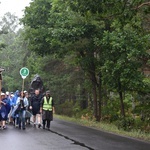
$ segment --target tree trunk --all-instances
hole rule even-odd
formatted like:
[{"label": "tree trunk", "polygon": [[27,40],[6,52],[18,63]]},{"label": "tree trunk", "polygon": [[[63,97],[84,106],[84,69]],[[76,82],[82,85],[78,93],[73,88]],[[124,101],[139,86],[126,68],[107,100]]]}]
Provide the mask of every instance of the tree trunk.
[{"label": "tree trunk", "polygon": [[98,117],[98,121],[100,121],[102,116],[102,112],[101,114],[102,110],[102,106],[101,108],[102,102],[102,86],[101,73],[99,76],[99,83],[98,88],[99,100],[98,107],[99,105],[98,111],[99,109],[98,114],[99,112]]},{"label": "tree trunk", "polygon": [[82,57],[83,58],[88,58],[88,63],[86,64],[89,64],[84,67],[87,68],[86,71],[87,72],[91,82],[92,86],[93,102],[94,112],[94,116],[97,122],[98,120],[98,111],[97,96],[97,85],[98,85],[97,83],[95,67],[94,56],[94,52],[92,51],[88,51],[88,53],[86,53],[86,56],[81,50],[80,54]]},{"label": "tree trunk", "polygon": [[96,88],[97,90],[96,86],[97,88],[96,83],[92,82],[92,89],[93,97],[94,111],[94,115],[96,119],[97,122],[98,120],[98,112],[97,109],[98,111],[97,102],[97,92]]},{"label": "tree trunk", "polygon": [[93,65],[92,70],[93,71],[89,71],[90,78],[92,85],[92,89],[93,99],[94,111],[94,115],[97,122],[98,120],[99,117],[98,116],[98,109],[97,94],[97,84],[98,86],[97,81],[95,74],[95,69],[93,68],[95,68]]},{"label": "tree trunk", "polygon": [[123,94],[121,86],[121,82],[119,80],[118,85],[118,89],[120,100],[121,114],[121,116],[125,117],[124,103],[123,100],[123,96],[122,92]]},{"label": "tree trunk", "polygon": [[83,88],[81,91],[80,105],[81,109],[86,109],[88,105],[88,103],[85,89]]}]

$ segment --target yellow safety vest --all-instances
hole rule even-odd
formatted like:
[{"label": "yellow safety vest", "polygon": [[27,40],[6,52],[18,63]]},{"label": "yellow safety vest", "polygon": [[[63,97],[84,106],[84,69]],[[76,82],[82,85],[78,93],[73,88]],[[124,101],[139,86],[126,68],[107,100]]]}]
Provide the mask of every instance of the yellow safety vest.
[{"label": "yellow safety vest", "polygon": [[43,110],[47,110],[52,111],[52,97],[50,97],[49,102],[48,104],[47,100],[45,96],[44,99]]}]

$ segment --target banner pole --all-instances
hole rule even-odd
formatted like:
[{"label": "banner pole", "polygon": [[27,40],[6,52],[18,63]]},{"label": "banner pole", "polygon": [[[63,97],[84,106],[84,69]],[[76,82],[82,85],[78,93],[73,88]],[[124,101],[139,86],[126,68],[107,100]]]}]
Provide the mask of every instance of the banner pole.
[{"label": "banner pole", "polygon": [[22,88],[22,93],[24,89],[24,77],[23,79]]}]

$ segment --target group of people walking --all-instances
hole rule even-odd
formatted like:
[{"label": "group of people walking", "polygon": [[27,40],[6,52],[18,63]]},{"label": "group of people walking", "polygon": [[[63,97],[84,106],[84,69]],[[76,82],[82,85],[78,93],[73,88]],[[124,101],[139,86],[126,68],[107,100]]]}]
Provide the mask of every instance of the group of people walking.
[{"label": "group of people walking", "polygon": [[33,123],[34,127],[42,128],[40,127],[43,126],[43,129],[47,129],[50,130],[50,123],[53,119],[54,105],[54,103],[49,90],[46,91],[45,94],[41,94],[39,89],[36,89],[33,94],[29,96],[27,91],[21,91],[20,93],[18,89],[14,94],[12,93],[7,92],[5,93],[1,93],[0,104],[0,128],[2,129],[6,129],[6,123],[13,123],[15,127],[17,127],[24,130],[26,129],[26,124],[29,123],[30,125],[30,119],[32,118]]}]

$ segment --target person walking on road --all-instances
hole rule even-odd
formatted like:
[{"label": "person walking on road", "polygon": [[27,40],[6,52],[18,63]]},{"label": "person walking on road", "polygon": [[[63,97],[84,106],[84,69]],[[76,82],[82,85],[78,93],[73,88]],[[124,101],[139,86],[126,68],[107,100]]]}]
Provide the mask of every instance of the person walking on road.
[{"label": "person walking on road", "polygon": [[50,94],[50,93],[49,89],[47,92],[46,90],[46,94],[43,98],[41,102],[41,106],[40,110],[42,113],[43,127],[43,129],[45,129],[45,125],[49,131],[50,129],[50,124],[53,119],[53,112],[55,111],[54,107],[54,103],[52,98]]},{"label": "person walking on road", "polygon": [[0,108],[0,118],[1,126],[0,124],[1,128],[2,129],[6,129],[6,122],[8,118],[8,114],[10,109],[8,108],[10,108],[9,105],[10,107],[8,99],[6,97],[5,93],[1,93]]},{"label": "person walking on road", "polygon": [[30,100],[30,108],[32,111],[33,117],[34,127],[36,127],[36,123],[38,123],[38,128],[42,127],[41,126],[41,117],[40,106],[42,98],[42,94],[40,94],[40,90],[38,89],[36,89],[34,94],[33,95]]},{"label": "person walking on road", "polygon": [[18,111],[16,109],[17,106],[16,105],[17,100],[20,95],[20,91],[18,90],[16,90],[14,97],[12,99],[12,113],[11,117],[13,117],[14,125],[14,126],[18,127],[19,125],[19,120]]},{"label": "person walking on road", "polygon": [[25,96],[25,94],[22,90],[21,94],[22,95],[18,98],[16,103],[18,107],[19,117],[19,129],[21,129],[21,126],[24,131],[25,129],[25,120],[26,110],[28,106],[28,100]]},{"label": "person walking on road", "polygon": [[11,92],[10,97],[10,105],[11,109],[10,107],[10,112],[8,116],[9,118],[9,124],[13,124],[13,117],[12,119],[11,115],[13,108],[12,104],[13,106],[12,100],[14,96]]},{"label": "person walking on road", "polygon": [[28,104],[28,106],[26,110],[26,116],[25,121],[26,119],[26,124],[30,124],[30,120],[32,115],[30,111],[30,107],[29,109],[30,105],[30,99],[29,95],[27,91],[24,91],[25,97],[27,98],[29,106]]}]

